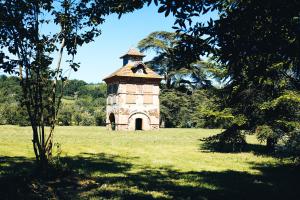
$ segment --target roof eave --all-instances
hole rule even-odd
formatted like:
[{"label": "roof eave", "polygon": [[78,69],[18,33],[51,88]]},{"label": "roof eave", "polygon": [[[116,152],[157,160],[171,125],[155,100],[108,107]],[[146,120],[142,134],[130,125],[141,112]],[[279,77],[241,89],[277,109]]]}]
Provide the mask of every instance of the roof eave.
[{"label": "roof eave", "polygon": [[164,78],[162,77],[144,77],[140,76],[142,77],[134,76],[121,76],[115,75],[113,76],[107,77],[103,79],[102,80],[106,82],[107,81],[113,78],[118,78],[116,77],[123,78],[137,78],[152,79],[157,79],[161,80]]},{"label": "roof eave", "polygon": [[126,57],[126,56],[130,56],[141,57],[145,57],[145,55],[136,55],[126,54],[120,57],[120,59],[122,59]]}]

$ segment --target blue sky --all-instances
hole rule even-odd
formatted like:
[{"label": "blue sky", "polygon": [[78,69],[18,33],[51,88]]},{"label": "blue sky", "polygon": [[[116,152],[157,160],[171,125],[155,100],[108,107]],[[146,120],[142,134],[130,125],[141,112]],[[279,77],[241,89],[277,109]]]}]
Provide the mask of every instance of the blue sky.
[{"label": "blue sky", "polygon": [[[154,31],[174,31],[171,27],[173,26],[175,19],[172,15],[165,17],[164,15],[157,12],[158,8],[153,3],[150,7],[146,6],[142,9],[123,15],[119,20],[117,15],[111,15],[107,17],[105,22],[101,26],[102,34],[92,42],[81,47],[79,47],[78,52],[75,58],[75,62],[80,62],[81,66],[77,72],[72,71],[69,77],[69,73],[63,74],[72,79],[76,79],[83,80],[89,83],[97,83],[101,82],[103,78],[109,75],[121,67],[122,67],[122,61],[119,57],[128,51],[129,48],[137,46],[138,42]],[[205,21],[211,17],[216,19],[217,13],[209,13],[196,20]],[[146,58],[145,56],[144,61],[148,61],[154,56],[154,52],[145,52]],[[49,28],[50,32],[56,27],[49,26],[45,30]],[[69,59],[65,52],[63,60]],[[0,69],[0,75],[4,73]],[[55,59],[53,65],[57,64]],[[61,64],[67,66],[66,62]],[[54,55],[54,59],[58,56]]]},{"label": "blue sky", "polygon": [[[101,82],[103,78],[107,76],[122,66],[122,60],[118,58],[129,50],[130,47],[136,47],[138,42],[154,31],[173,31],[171,27],[172,27],[175,20],[173,16],[166,17],[162,14],[157,13],[157,7],[153,6],[150,6],[122,16],[120,20],[116,15],[107,16],[106,22],[102,25],[102,33],[95,41],[80,48],[75,60],[81,63],[80,69],[76,72],[72,72],[70,78],[73,79],[80,79],[90,83],[96,83]],[[147,56],[143,59],[146,61],[153,57],[153,53],[149,52],[145,52]]]}]

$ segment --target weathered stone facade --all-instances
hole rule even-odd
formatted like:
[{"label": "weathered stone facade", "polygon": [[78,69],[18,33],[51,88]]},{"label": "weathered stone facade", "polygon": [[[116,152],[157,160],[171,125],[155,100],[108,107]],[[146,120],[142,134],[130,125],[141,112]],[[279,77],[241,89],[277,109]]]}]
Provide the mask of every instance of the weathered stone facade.
[{"label": "weathered stone facade", "polygon": [[108,93],[106,111],[106,123],[109,130],[148,130],[159,129],[159,84],[162,78],[143,64],[142,61],[143,55],[134,49],[130,49],[128,53],[122,56],[124,66],[108,77],[104,79],[108,86]]}]

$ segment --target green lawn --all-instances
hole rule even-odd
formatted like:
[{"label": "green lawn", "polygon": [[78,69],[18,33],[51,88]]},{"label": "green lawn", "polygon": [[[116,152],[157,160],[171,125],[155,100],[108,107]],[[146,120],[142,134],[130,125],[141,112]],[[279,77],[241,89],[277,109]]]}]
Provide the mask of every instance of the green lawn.
[{"label": "green lawn", "polygon": [[159,131],[137,132],[110,132],[101,127],[57,127],[55,134],[55,142],[61,144],[62,155],[61,164],[69,173],[59,173],[47,178],[37,178],[32,172],[34,167],[30,127],[0,126],[0,199],[19,198],[82,199],[296,199],[300,194],[299,190],[300,170],[287,159],[281,159],[266,155],[259,150],[263,148],[256,140],[254,136],[247,138],[249,145],[246,152],[238,153],[222,153],[212,152],[202,149],[200,139],[220,132],[220,130],[196,129],[163,129]]}]

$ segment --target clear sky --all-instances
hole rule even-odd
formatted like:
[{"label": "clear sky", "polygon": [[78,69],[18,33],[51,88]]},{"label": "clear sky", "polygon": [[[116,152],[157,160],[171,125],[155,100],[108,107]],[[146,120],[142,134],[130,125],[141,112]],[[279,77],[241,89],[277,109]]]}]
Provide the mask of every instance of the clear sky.
[{"label": "clear sky", "polygon": [[[75,60],[81,63],[80,69],[76,72],[72,72],[70,78],[83,80],[89,83],[96,83],[101,82],[103,78],[107,76],[122,66],[122,61],[119,57],[128,51],[129,47],[136,47],[138,42],[152,32],[157,31],[173,31],[171,27],[172,27],[175,20],[174,17],[170,16],[166,18],[163,14],[158,14],[156,6],[150,6],[122,16],[120,20],[116,15],[108,16],[105,22],[102,26],[102,34],[93,42],[82,47],[80,47]],[[148,60],[153,57],[153,53],[148,52],[144,60]]]},{"label": "clear sky", "polygon": [[[167,17],[162,14],[157,12],[158,8],[153,3],[150,7],[146,6],[139,10],[123,15],[119,20],[117,15],[111,15],[107,17],[105,22],[101,26],[102,34],[92,42],[81,47],[79,47],[78,52],[75,58],[75,62],[80,62],[81,66],[77,72],[72,71],[69,78],[83,80],[89,83],[97,83],[101,82],[103,78],[109,75],[121,67],[122,67],[122,61],[119,57],[123,55],[127,52],[129,48],[137,46],[138,42],[154,31],[174,31],[172,27],[174,23],[175,19],[171,14]],[[200,17],[198,20],[203,22],[209,19],[210,17],[214,18],[218,15],[215,13],[210,13]],[[145,56],[144,61],[148,61],[154,56],[154,52],[145,52],[146,58]],[[64,53],[64,60],[69,59]],[[0,69],[0,75],[4,73]],[[56,64],[56,60],[54,60],[54,65]],[[54,56],[55,59],[58,56]],[[64,75],[68,76],[68,73]]]}]

